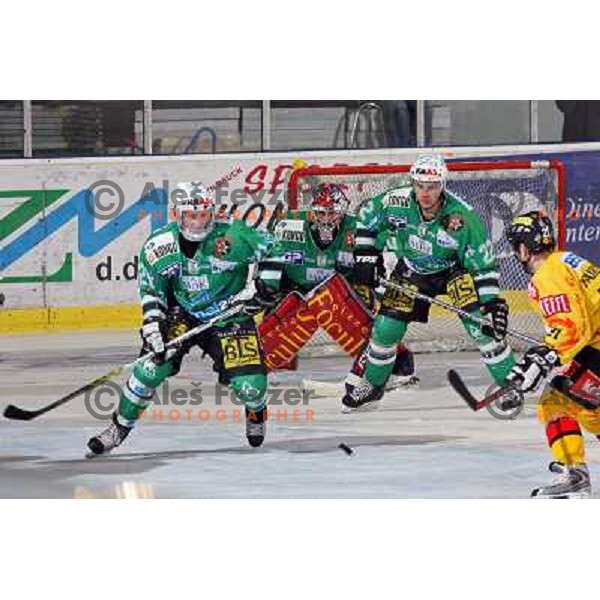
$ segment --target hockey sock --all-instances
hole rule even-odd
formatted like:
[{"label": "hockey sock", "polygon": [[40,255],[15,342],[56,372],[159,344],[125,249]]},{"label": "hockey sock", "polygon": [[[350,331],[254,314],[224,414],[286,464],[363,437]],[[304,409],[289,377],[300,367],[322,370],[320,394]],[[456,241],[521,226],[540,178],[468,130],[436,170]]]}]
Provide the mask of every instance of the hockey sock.
[{"label": "hockey sock", "polygon": [[585,463],[585,458],[584,443],[581,430],[577,421],[570,417],[561,417],[546,424],[546,434],[554,459],[559,462],[568,466]]},{"label": "hockey sock", "polygon": [[365,372],[366,379],[373,385],[377,387],[384,385],[392,372],[396,359],[397,349],[397,345],[403,338],[407,330],[408,326],[406,322],[393,319],[389,317],[380,315],[375,320],[371,339],[368,348],[368,360]]}]

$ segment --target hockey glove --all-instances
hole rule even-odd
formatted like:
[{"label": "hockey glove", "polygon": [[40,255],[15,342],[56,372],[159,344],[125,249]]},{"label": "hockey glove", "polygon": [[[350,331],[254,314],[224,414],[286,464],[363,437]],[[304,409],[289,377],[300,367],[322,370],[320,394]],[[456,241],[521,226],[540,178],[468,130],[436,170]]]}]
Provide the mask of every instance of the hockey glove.
[{"label": "hockey glove", "polygon": [[162,364],[165,359],[165,351],[164,330],[165,328],[163,322],[157,321],[152,321],[143,325],[141,332],[144,343],[155,355],[153,360],[158,364]]},{"label": "hockey glove", "polygon": [[501,298],[496,298],[487,302],[481,306],[481,311],[483,315],[491,315],[491,325],[482,325],[481,330],[484,335],[491,337],[498,341],[503,340],[506,336],[508,325],[509,308],[505,300]]},{"label": "hockey glove", "polygon": [[261,279],[256,279],[255,282],[256,294],[246,302],[242,310],[243,314],[247,316],[253,317],[263,312],[269,312],[277,303],[279,299],[279,294],[270,290]]},{"label": "hockey glove", "polygon": [[375,288],[382,268],[383,260],[381,253],[373,249],[367,249],[354,250],[354,262],[353,281],[357,286],[364,285],[371,288]]},{"label": "hockey glove", "polygon": [[555,350],[545,346],[537,346],[531,348],[526,352],[521,361],[514,366],[506,377],[507,382],[511,383],[518,389],[523,392],[528,392],[537,389],[541,383],[548,375],[553,368],[560,365],[560,360]]}]

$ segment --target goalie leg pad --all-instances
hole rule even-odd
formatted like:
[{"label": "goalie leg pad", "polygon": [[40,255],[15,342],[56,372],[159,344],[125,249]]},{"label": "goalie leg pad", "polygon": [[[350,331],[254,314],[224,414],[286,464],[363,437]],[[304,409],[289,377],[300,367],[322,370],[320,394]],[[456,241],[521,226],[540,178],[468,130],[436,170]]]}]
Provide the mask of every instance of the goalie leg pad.
[{"label": "goalie leg pad", "polygon": [[353,357],[358,356],[362,348],[368,339],[373,319],[371,314],[365,310],[363,303],[357,296],[343,276],[335,274],[314,289],[307,299],[307,306],[315,317],[319,326],[344,350]]},{"label": "goalie leg pad", "polygon": [[291,362],[299,351],[312,337],[319,327],[316,317],[308,309],[306,302],[298,292],[292,292],[285,297],[273,312],[266,316],[257,328],[261,341],[266,366],[269,371],[283,367]]}]

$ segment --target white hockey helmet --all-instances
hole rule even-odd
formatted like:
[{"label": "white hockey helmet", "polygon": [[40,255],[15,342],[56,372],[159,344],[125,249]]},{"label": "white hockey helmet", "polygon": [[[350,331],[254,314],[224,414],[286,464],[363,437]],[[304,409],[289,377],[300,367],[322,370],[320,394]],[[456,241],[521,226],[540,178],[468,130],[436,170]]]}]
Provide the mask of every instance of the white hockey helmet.
[{"label": "white hockey helmet", "polygon": [[215,221],[215,201],[203,185],[192,181],[177,184],[172,196],[175,208],[178,225],[181,234],[187,241],[198,242],[203,241],[213,228]]},{"label": "white hockey helmet", "polygon": [[410,177],[411,183],[440,183],[444,190],[448,174],[448,170],[445,162],[443,158],[440,154],[426,154],[420,156],[412,165],[410,169]]}]

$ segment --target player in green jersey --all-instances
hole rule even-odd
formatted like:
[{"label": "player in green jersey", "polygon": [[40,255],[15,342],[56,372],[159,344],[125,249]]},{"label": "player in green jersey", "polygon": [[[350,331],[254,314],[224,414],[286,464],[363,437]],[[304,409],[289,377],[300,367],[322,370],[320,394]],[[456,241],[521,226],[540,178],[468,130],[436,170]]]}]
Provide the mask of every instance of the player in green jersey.
[{"label": "player in green jersey", "polygon": [[[356,282],[373,287],[377,284],[376,265],[380,251],[377,245],[378,236],[387,231],[394,239],[398,261],[390,279],[429,296],[447,294],[455,306],[477,315],[491,315],[490,325],[483,328],[467,319],[462,320],[468,334],[478,345],[483,362],[496,382],[502,383],[515,363],[514,355],[504,339],[508,322],[508,305],[499,295],[499,275],[491,241],[480,218],[469,205],[446,189],[447,167],[440,155],[425,155],[417,159],[410,169],[411,183],[379,195],[363,205],[359,212],[354,257]],[[342,398],[342,403],[346,410],[355,410],[382,397],[384,386],[394,365],[396,344],[403,339],[410,322],[427,322],[430,304],[407,293],[388,287],[382,300],[380,310],[374,324],[368,350],[368,360],[363,383]]]},{"label": "player in green jersey", "polygon": [[266,424],[265,396],[267,388],[266,368],[253,319],[243,312],[220,321],[177,350],[164,351],[166,343],[192,328],[217,317],[231,306],[246,287],[250,267],[266,254],[271,244],[271,235],[256,231],[240,221],[229,221],[215,206],[214,200],[201,185],[193,184],[180,184],[174,194],[176,220],[150,235],[140,251],[138,284],[143,313],[142,352],[154,351],[156,357],[136,366],[123,389],[118,408],[109,427],[99,435],[89,439],[88,447],[92,455],[103,454],[120,445],[127,436],[152,398],[155,390],[165,379],[178,373],[183,356],[196,344],[213,359],[216,369],[238,399],[244,403],[246,411],[246,434],[251,447],[260,446],[264,440]]}]

